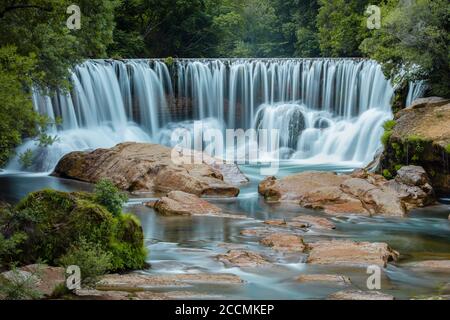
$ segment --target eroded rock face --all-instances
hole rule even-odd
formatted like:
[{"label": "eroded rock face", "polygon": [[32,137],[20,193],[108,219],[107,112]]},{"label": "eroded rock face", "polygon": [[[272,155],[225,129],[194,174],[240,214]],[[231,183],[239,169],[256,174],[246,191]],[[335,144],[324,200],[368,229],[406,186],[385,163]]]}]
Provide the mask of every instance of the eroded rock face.
[{"label": "eroded rock face", "polygon": [[274,177],[270,177],[259,183],[259,192],[269,201],[278,201],[297,202],[304,207],[323,210],[330,214],[345,214],[349,213],[365,215],[371,215],[404,216],[408,210],[426,205],[434,202],[434,195],[425,173],[420,171],[420,167],[411,166],[399,171],[399,177],[392,181],[388,181],[382,176],[362,170],[357,170],[351,174],[340,175],[330,172],[305,172],[282,178],[278,180]]},{"label": "eroded rock face", "polygon": [[291,234],[279,233],[275,233],[263,238],[260,242],[261,244],[272,248],[273,249],[278,251],[291,252],[304,252],[307,247],[306,246],[303,241],[303,238],[299,236]]},{"label": "eroded rock face", "polygon": [[411,106],[399,111],[395,116],[395,124],[389,134],[386,143],[385,150],[382,155],[380,165],[380,171],[387,170],[393,175],[395,174],[397,167],[406,164],[414,164],[419,165],[424,168],[427,173],[433,187],[437,193],[450,194],[450,168],[448,165],[450,157],[450,100],[446,100],[438,97],[429,97],[414,101]]},{"label": "eroded rock face", "polygon": [[344,291],[340,291],[332,294],[327,298],[330,300],[394,300],[394,297],[391,295],[385,294],[381,292],[377,291],[372,291],[350,290],[346,290]]},{"label": "eroded rock face", "polygon": [[123,190],[167,193],[171,191],[178,190],[198,195],[208,195],[232,197],[238,195],[240,189],[235,185],[248,181],[235,165],[221,163],[205,154],[188,150],[176,151],[170,148],[155,144],[133,143],[129,142],[119,144],[109,149],[98,149],[91,152],[73,152],[66,155],[59,161],[53,175],[68,178],[94,183],[102,179],[109,179],[118,187]]},{"label": "eroded rock face", "polygon": [[155,210],[161,214],[166,215],[191,215],[214,214],[218,214],[222,212],[221,209],[205,200],[204,200],[193,194],[188,193],[180,191],[171,191],[167,196],[162,198],[154,203],[155,204],[150,204]]},{"label": "eroded rock face", "polygon": [[397,259],[399,255],[396,251],[392,250],[386,243],[357,242],[345,240],[333,240],[331,241],[320,241],[313,243],[308,243],[310,250],[309,256],[307,262],[313,264],[349,265],[359,265],[363,266],[372,265],[378,265],[382,267],[386,267],[387,263]]},{"label": "eroded rock face", "polygon": [[230,250],[225,254],[221,254],[216,256],[217,260],[223,263],[227,266],[232,267],[256,267],[266,265],[270,263],[263,257],[260,254],[249,251],[243,250]]}]

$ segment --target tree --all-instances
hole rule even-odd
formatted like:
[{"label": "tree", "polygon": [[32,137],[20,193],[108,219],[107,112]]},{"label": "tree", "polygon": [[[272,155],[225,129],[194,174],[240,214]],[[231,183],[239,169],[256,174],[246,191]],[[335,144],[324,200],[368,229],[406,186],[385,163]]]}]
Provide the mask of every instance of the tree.
[{"label": "tree", "polygon": [[31,102],[31,86],[50,91],[56,88],[65,89],[69,87],[68,77],[71,67],[87,58],[93,57],[97,58],[106,57],[106,48],[112,40],[113,18],[113,11],[118,2],[117,0],[82,0],[76,1],[81,10],[81,30],[69,30],[65,24],[69,16],[66,11],[73,1],[65,0],[3,0],[0,4],[0,146],[0,166],[3,166],[14,153],[14,148],[21,143],[22,139],[43,133],[38,127],[44,128],[46,124],[43,117],[38,116],[33,110]]},{"label": "tree", "polygon": [[365,19],[364,10],[369,0],[319,0],[320,7],[317,18],[317,25],[319,32],[318,34],[321,52],[323,56],[334,57],[357,57],[362,55],[359,49],[359,45],[366,35],[368,31],[364,23]]},{"label": "tree", "polygon": [[417,0],[412,2],[389,0],[382,5],[382,28],[374,31],[361,45],[361,50],[372,58],[380,62],[387,77],[393,78],[399,83],[428,78],[432,94],[446,97],[450,97],[449,83],[450,79],[449,56],[448,46],[449,42],[449,26],[450,4],[444,0]]}]

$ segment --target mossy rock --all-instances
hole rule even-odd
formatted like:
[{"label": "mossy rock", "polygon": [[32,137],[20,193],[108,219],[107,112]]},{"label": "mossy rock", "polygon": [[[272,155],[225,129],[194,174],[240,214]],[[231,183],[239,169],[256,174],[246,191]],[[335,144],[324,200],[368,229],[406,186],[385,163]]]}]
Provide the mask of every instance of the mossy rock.
[{"label": "mossy rock", "polygon": [[145,264],[146,252],[144,248],[142,227],[137,219],[131,215],[120,215],[116,218],[104,207],[94,202],[91,195],[86,193],[69,193],[52,190],[44,190],[30,194],[19,203],[14,210],[14,214],[9,221],[12,226],[4,233],[12,234],[16,232],[25,232],[27,236],[26,241],[20,245],[17,256],[13,259],[25,264],[33,263],[40,260],[52,264],[56,264],[59,258],[65,254],[70,247],[82,238],[89,242],[97,243],[105,250],[113,253],[112,271],[143,268]]}]

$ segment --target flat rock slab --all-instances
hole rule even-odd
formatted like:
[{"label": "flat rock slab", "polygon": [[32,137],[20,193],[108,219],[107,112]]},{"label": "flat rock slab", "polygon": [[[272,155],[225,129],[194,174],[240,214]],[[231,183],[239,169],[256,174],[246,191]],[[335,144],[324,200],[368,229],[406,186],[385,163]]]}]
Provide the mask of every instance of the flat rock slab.
[{"label": "flat rock slab", "polygon": [[385,294],[378,291],[372,291],[350,290],[344,290],[346,291],[341,291],[334,293],[329,296],[328,295],[328,300],[394,300],[395,298],[391,295]]},{"label": "flat rock slab", "polygon": [[257,253],[245,250],[230,250],[225,254],[216,255],[216,259],[224,264],[229,267],[255,267],[262,266],[270,264],[270,262],[264,258],[264,257]]},{"label": "flat rock slab", "polygon": [[336,225],[331,221],[329,219],[318,217],[307,215],[304,215],[293,218],[291,223],[296,222],[294,223],[306,224],[306,227],[309,228],[311,227],[317,229],[322,229],[331,230],[336,228]]},{"label": "flat rock slab", "polygon": [[347,277],[342,275],[328,274],[305,274],[300,276],[295,280],[301,283],[315,282],[322,283],[332,283],[340,285],[351,285],[351,280]]},{"label": "flat rock slab", "polygon": [[243,282],[238,276],[231,274],[177,274],[171,275],[159,274],[151,275],[136,273],[131,273],[129,274],[113,274],[104,276],[97,284],[96,289],[103,291],[123,291],[127,292],[138,291],[142,291],[154,288],[175,287],[188,287],[195,283],[208,283],[220,285],[239,284]]},{"label": "flat rock slab", "polygon": [[427,260],[423,261],[414,262],[406,264],[406,266],[407,266],[414,269],[418,269],[426,271],[430,271],[443,272],[450,273],[450,260]]},{"label": "flat rock slab", "polygon": [[302,237],[296,235],[281,233],[274,233],[262,239],[260,242],[262,245],[267,246],[277,251],[292,252],[305,252],[306,246],[303,241]]},{"label": "flat rock slab", "polygon": [[103,179],[111,180],[120,189],[132,192],[144,192],[167,193],[171,191],[178,190],[198,195],[233,197],[239,194],[238,184],[248,181],[235,164],[224,164],[220,161],[200,152],[182,149],[178,151],[161,145],[153,144],[126,142],[109,149],[97,149],[91,152],[73,152],[66,155],[60,160],[55,169],[53,175],[93,183]]},{"label": "flat rock slab", "polygon": [[162,198],[154,203],[150,204],[158,213],[165,215],[193,215],[214,214],[218,214],[222,212],[221,209],[205,200],[200,198],[196,195],[180,191],[171,191],[167,196]]},{"label": "flat rock slab", "polygon": [[330,241],[320,241],[308,244],[310,251],[307,262],[313,264],[349,265],[365,266],[370,265],[377,265],[382,267],[386,267],[387,263],[397,259],[399,255],[396,251],[393,250],[385,243],[357,242],[346,240],[334,240]]}]

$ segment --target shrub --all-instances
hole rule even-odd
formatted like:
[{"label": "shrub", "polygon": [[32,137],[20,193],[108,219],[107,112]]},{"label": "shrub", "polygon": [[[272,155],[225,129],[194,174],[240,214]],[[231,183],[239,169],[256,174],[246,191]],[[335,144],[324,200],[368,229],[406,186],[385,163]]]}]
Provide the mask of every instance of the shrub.
[{"label": "shrub", "polygon": [[450,154],[450,144],[449,144],[445,147],[445,151],[449,154]]},{"label": "shrub", "polygon": [[117,271],[129,269],[139,269],[144,267],[146,255],[143,243],[143,232],[138,220],[130,215],[121,215],[113,216],[105,207],[94,202],[95,195],[87,193],[68,193],[51,190],[44,190],[30,194],[24,199],[10,212],[4,210],[0,211],[0,226],[9,226],[0,228],[0,232],[6,240],[21,233],[26,234],[26,239],[19,243],[13,252],[5,256],[5,258],[24,264],[34,263],[38,260],[42,260],[50,264],[54,264],[72,248],[79,245],[80,238],[84,238],[86,242],[96,244],[103,250],[112,254],[110,271]]},{"label": "shrub", "polygon": [[36,288],[38,278],[35,273],[28,274],[21,272],[14,267],[13,267],[9,274],[8,278],[0,276],[0,297],[5,300],[22,300],[37,299],[41,298],[41,294]]},{"label": "shrub", "polygon": [[94,197],[94,201],[106,207],[108,211],[112,213],[115,216],[120,215],[123,205],[128,199],[127,195],[119,191],[117,187],[109,180],[100,180],[96,185],[94,191],[95,196]]},{"label": "shrub", "polygon": [[393,176],[391,172],[387,169],[384,169],[382,173],[385,178],[389,180],[393,178]]},{"label": "shrub", "polygon": [[85,285],[90,285],[96,283],[98,279],[98,277],[106,273],[112,269],[112,255],[110,252],[106,252],[99,244],[93,243],[89,243],[85,238],[81,238],[76,244],[72,246],[66,254],[59,259],[59,264],[67,268],[69,265],[76,265],[80,267],[82,279],[82,283]]}]

